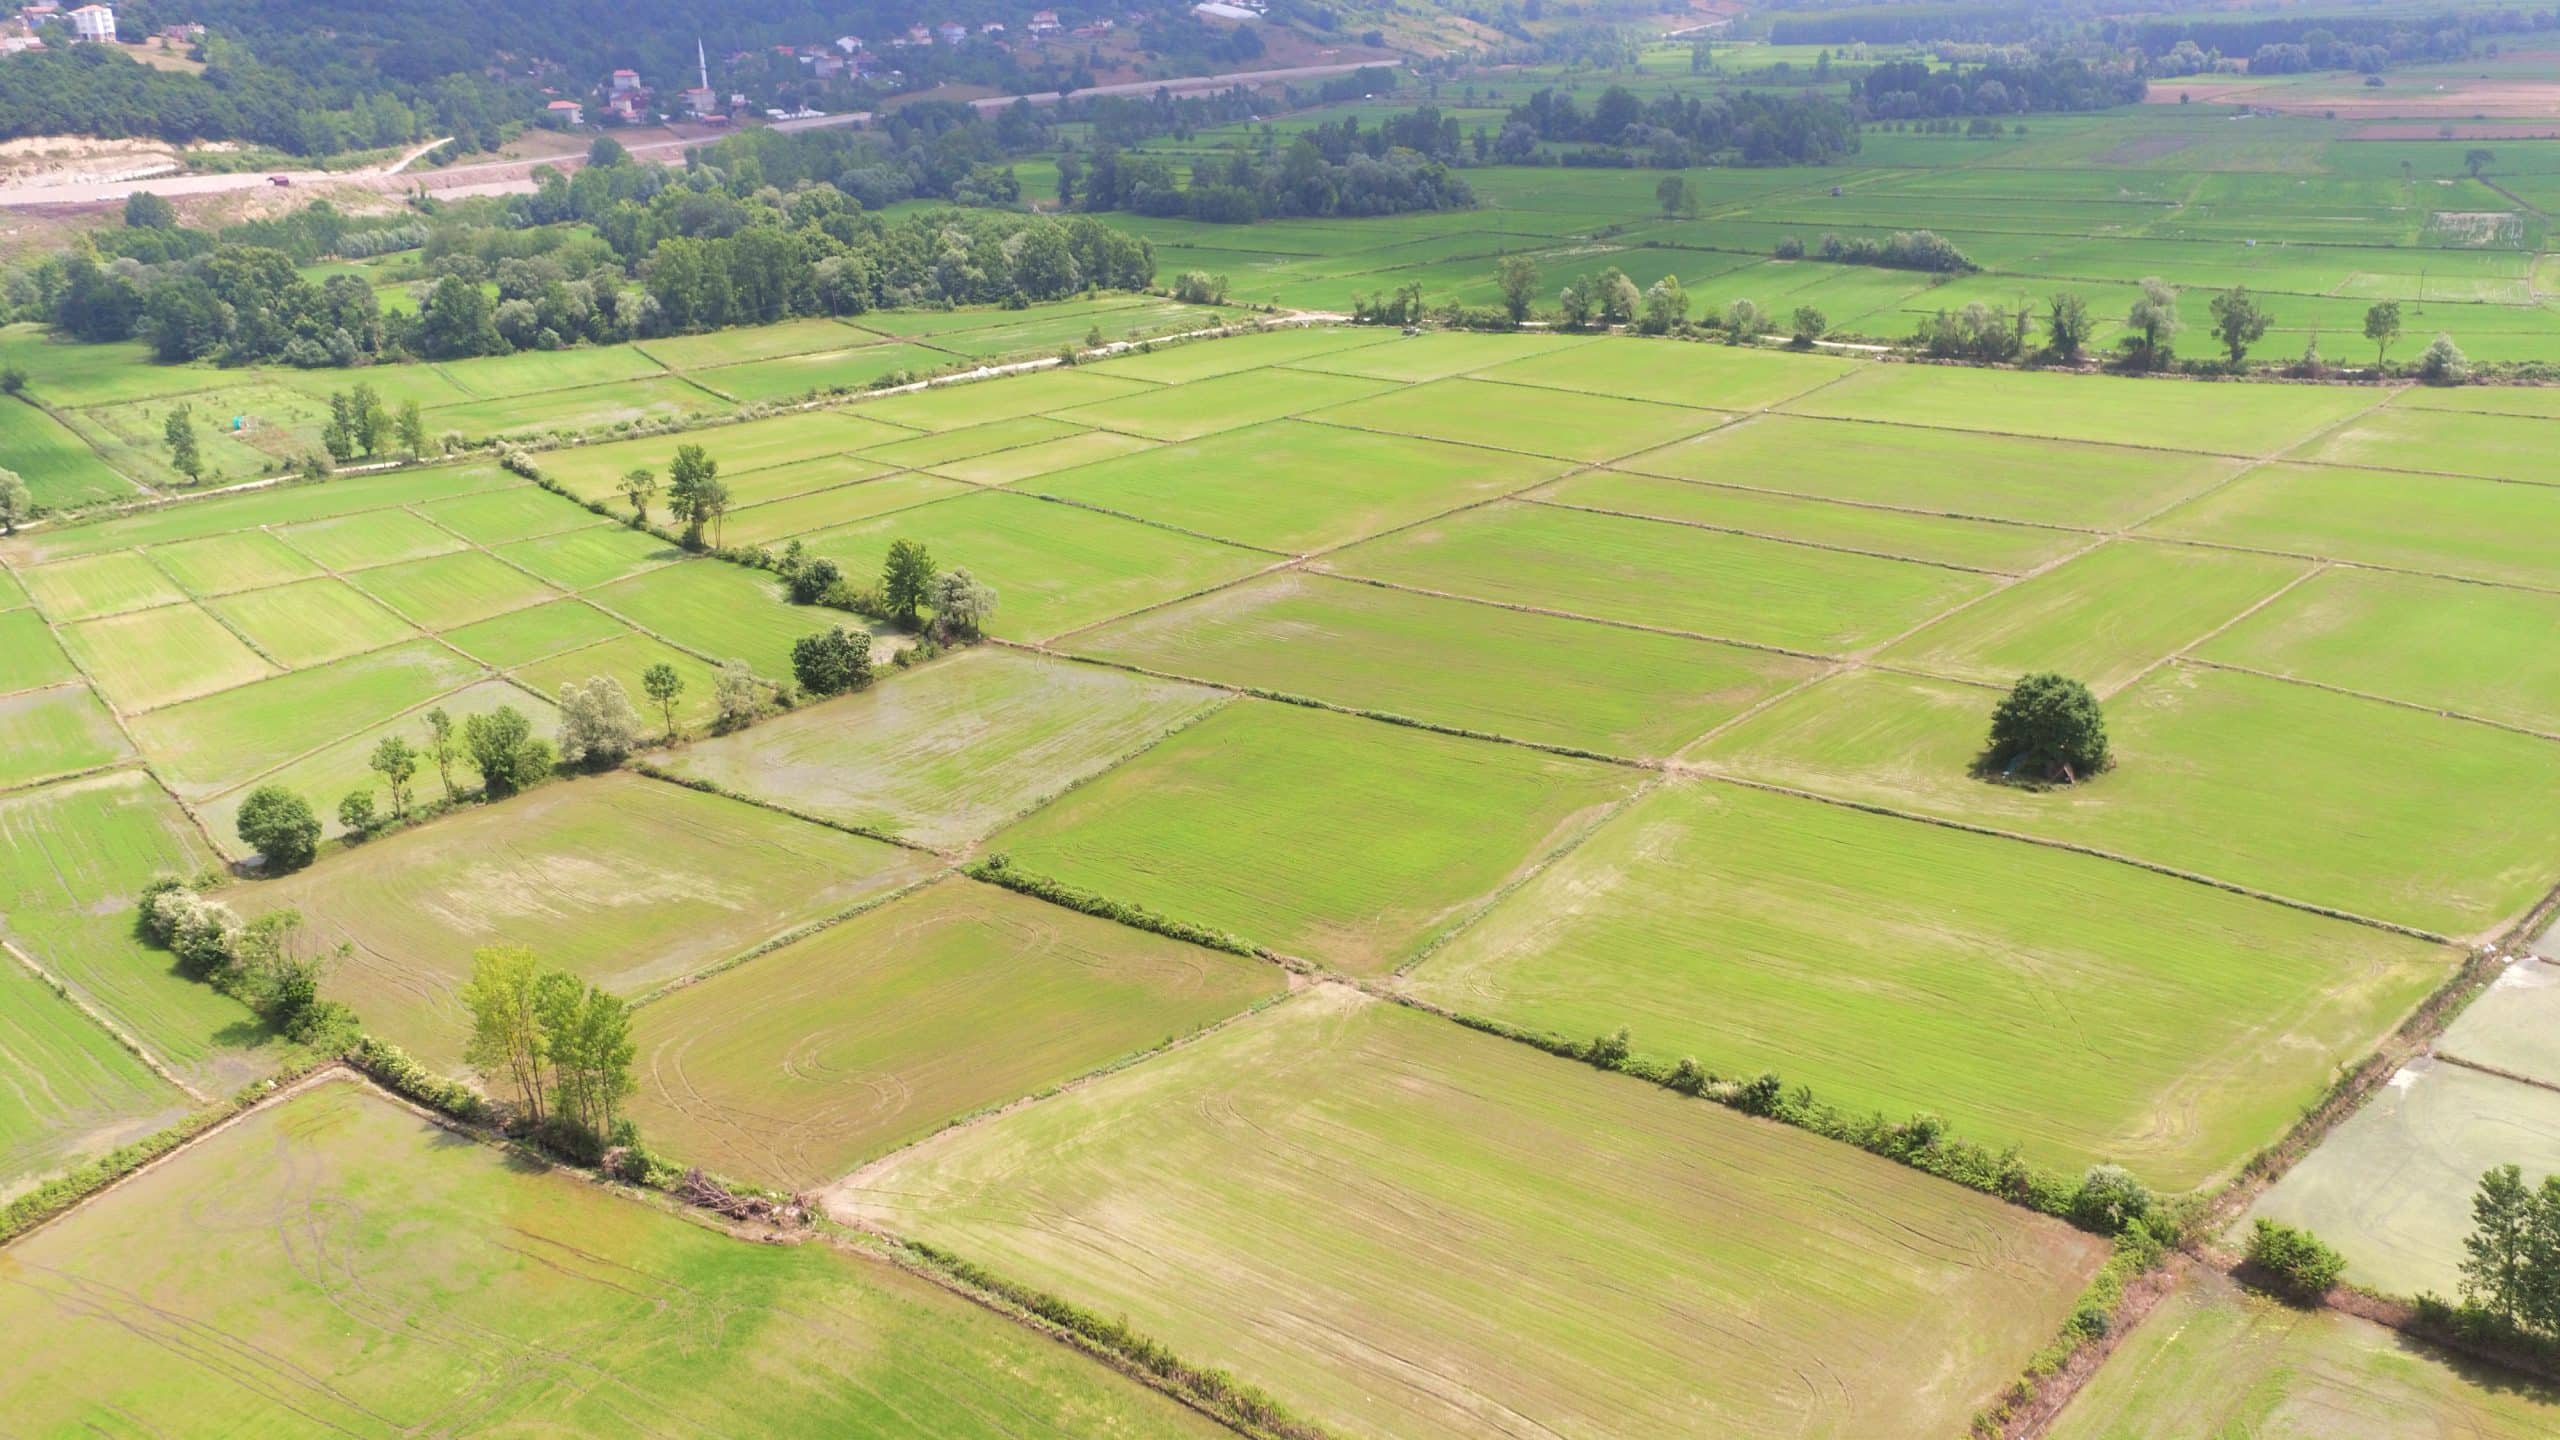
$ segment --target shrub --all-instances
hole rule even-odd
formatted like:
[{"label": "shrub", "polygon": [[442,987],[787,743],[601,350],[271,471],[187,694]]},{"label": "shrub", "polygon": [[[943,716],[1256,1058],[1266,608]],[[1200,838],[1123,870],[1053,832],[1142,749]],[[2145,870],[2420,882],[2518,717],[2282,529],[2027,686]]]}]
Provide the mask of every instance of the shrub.
[{"label": "shrub", "polygon": [[714,713],[713,728],[720,733],[727,733],[751,723],[762,715],[767,707],[767,692],[743,661],[732,660],[723,663],[714,683]]},{"label": "shrub", "polygon": [[2109,748],[2101,707],[2085,684],[2050,671],[2023,676],[1994,709],[1985,766],[2009,775],[2025,768],[2038,778],[2074,781],[2102,770],[2108,764]]},{"label": "shrub", "polygon": [[2071,1201],[2071,1219],[2085,1228],[2113,1235],[2149,1214],[2154,1200],[2147,1187],[2123,1167],[2102,1163],[2088,1168]]},{"label": "shrub", "polygon": [[2261,1217],[2255,1222],[2247,1247],[2247,1262],[2258,1271],[2269,1288],[2291,1300],[2315,1304],[2338,1283],[2344,1268],[2344,1257],[2308,1231]]},{"label": "shrub", "polygon": [[2417,364],[2417,374],[2430,384],[2461,384],[2467,376],[2467,358],[2448,336],[2439,334],[2421,355]]},{"label": "shrub", "polygon": [[795,676],[802,688],[815,695],[832,695],[866,686],[871,678],[870,634],[835,626],[826,631],[808,635],[795,642],[791,653]]},{"label": "shrub", "polygon": [[1740,1086],[1735,1095],[1734,1104],[1747,1113],[1758,1115],[1771,1115],[1779,1108],[1783,1090],[1781,1079],[1774,1072],[1765,1072]]},{"label": "shrub", "polygon": [[337,809],[338,818],[342,826],[359,838],[374,828],[378,821],[376,806],[371,790],[367,788],[351,791],[342,798]]},{"label": "shrub", "polygon": [[788,591],[791,601],[796,604],[809,605],[824,602],[843,581],[842,572],[835,562],[822,558],[807,561],[789,572]]},{"label": "shrub", "polygon": [[1616,1068],[1628,1058],[1631,1052],[1631,1037],[1627,1028],[1621,1027],[1610,1034],[1596,1037],[1584,1047],[1583,1056],[1588,1063],[1603,1068]]},{"label": "shrub", "polygon": [[270,870],[281,872],[301,868],[314,858],[323,827],[307,802],[278,784],[258,786],[244,801],[235,825],[240,839],[257,850]]}]

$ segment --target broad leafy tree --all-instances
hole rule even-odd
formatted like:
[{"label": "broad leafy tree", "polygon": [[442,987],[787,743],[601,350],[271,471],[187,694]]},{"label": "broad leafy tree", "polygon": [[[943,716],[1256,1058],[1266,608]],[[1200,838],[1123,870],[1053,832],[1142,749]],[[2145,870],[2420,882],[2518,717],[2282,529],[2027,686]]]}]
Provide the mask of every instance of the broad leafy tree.
[{"label": "broad leafy tree", "polygon": [[1988,766],[2006,775],[2024,773],[2038,779],[2076,781],[2095,774],[2110,763],[2109,745],[2101,705],[2085,684],[2057,673],[2043,672],[2023,676],[1995,708],[1990,727]]}]

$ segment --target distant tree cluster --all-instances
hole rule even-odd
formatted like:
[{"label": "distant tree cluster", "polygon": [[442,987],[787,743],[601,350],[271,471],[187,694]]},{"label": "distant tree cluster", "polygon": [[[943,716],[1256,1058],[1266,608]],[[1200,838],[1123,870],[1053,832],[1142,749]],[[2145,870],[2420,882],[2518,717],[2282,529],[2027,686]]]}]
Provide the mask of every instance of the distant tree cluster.
[{"label": "distant tree cluster", "polygon": [[1077,203],[1087,211],[1122,210],[1154,216],[1181,216],[1214,223],[1251,223],[1259,219],[1330,215],[1365,216],[1472,208],[1474,193],[1450,167],[1460,157],[1457,122],[1428,106],[1363,131],[1356,117],[1319,125],[1280,148],[1274,140],[1259,147],[1232,145],[1223,156],[1194,161],[1185,180],[1178,180],[1170,163],[1160,155],[1101,148],[1075,171]]},{"label": "distant tree cluster", "polygon": [[1860,118],[1889,120],[2088,111],[2139,102],[2147,89],[2141,75],[2123,66],[2096,68],[2077,58],[2052,58],[2019,63],[1997,62],[1971,67],[1959,65],[1940,71],[1921,61],[1895,61],[1874,66],[1852,85],[1860,104]]},{"label": "distant tree cluster", "polygon": [[1485,158],[1509,164],[1538,163],[1540,142],[1577,142],[1591,148],[1565,154],[1564,164],[1610,166],[1646,165],[1665,169],[1727,163],[1758,167],[1826,164],[1855,152],[1859,146],[1858,123],[1848,108],[1820,94],[1791,95],[1746,91],[1704,96],[1667,94],[1644,101],[1622,86],[1610,86],[1586,111],[1573,94],[1544,88],[1511,109],[1499,134],[1490,141]]}]

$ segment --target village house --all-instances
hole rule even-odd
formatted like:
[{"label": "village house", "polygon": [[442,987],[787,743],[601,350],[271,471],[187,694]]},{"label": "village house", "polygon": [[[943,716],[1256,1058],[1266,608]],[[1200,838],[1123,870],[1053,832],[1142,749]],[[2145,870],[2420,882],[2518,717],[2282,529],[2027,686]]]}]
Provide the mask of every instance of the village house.
[{"label": "village house", "polygon": [[548,114],[562,121],[566,126],[574,128],[583,125],[583,110],[580,102],[569,99],[557,99],[549,102],[546,108]]},{"label": "village house", "polygon": [[936,34],[939,41],[945,45],[959,45],[967,39],[968,33],[966,27],[955,22],[945,21],[937,27]]},{"label": "village house", "polygon": [[82,6],[69,12],[68,18],[73,29],[75,42],[96,43],[113,43],[118,36],[114,11],[108,6],[92,4]]},{"label": "village house", "polygon": [[1034,11],[1027,25],[1028,33],[1036,39],[1058,35],[1063,28],[1056,11],[1049,9]]},{"label": "village house", "polygon": [[630,69],[618,69],[612,72],[610,79],[610,92],[617,96],[640,91],[642,87],[637,72]]}]

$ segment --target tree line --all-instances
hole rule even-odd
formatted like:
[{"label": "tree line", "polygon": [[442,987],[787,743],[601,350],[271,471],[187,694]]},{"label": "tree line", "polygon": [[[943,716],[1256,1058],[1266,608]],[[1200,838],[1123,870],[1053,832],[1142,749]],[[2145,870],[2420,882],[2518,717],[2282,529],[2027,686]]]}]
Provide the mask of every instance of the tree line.
[{"label": "tree line", "polygon": [[1858,125],[1850,109],[1820,94],[1788,95],[1747,90],[1710,96],[1666,94],[1643,101],[1624,87],[1612,85],[1586,111],[1573,94],[1544,88],[1511,109],[1486,154],[1499,163],[1540,163],[1539,142],[1579,143],[1587,148],[1564,155],[1566,165],[1685,167],[1727,163],[1755,167],[1826,164],[1858,151]]}]

